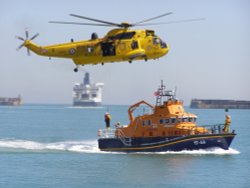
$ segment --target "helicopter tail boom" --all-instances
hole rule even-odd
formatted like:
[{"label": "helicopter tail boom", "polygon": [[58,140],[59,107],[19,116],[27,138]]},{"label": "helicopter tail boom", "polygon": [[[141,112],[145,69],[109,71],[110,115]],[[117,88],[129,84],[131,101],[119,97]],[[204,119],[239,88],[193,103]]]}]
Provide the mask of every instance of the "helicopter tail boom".
[{"label": "helicopter tail boom", "polygon": [[27,40],[24,42],[24,46],[28,49],[32,51],[38,55],[43,55],[44,52],[42,47],[35,44],[29,40]]},{"label": "helicopter tail boom", "polygon": [[38,55],[43,56],[51,57],[66,58],[72,58],[77,55],[76,52],[76,47],[70,43],[61,44],[48,46],[38,46],[38,45],[34,43],[29,40],[26,40],[23,44],[27,49],[32,51]]},{"label": "helicopter tail boom", "polygon": [[76,51],[75,47],[76,47],[74,44],[70,43],[61,44],[48,46],[39,46],[32,42],[33,40],[39,36],[39,33],[37,33],[31,37],[29,37],[29,33],[26,29],[25,31],[25,37],[17,36],[15,37],[18,39],[22,41],[23,41],[21,45],[19,46],[18,46],[17,50],[19,50],[23,47],[26,47],[27,49],[27,54],[30,55],[30,50],[37,54],[38,55],[42,56],[55,57],[67,58],[71,58],[76,55]]}]

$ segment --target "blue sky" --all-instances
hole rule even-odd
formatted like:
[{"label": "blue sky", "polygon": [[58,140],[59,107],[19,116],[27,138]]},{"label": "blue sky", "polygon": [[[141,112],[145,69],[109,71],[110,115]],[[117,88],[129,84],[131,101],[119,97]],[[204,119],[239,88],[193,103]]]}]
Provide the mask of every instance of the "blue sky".
[{"label": "blue sky", "polygon": [[[131,1],[110,0],[105,1],[97,0],[93,1],[73,0],[69,1],[61,0],[28,1],[0,0],[0,22],[1,26],[0,33],[1,38],[0,75],[0,96],[9,96],[13,97],[21,94],[25,103],[63,103],[72,104],[72,88],[75,82],[81,82],[85,72],[89,71],[93,82],[104,82],[103,103],[108,104],[132,104],[143,99],[153,103],[155,102],[153,94],[162,79],[169,90],[177,86],[177,97],[184,100],[187,106],[191,98],[218,99],[227,99],[250,100],[250,78],[249,74],[250,66],[250,0],[195,0],[183,1],[179,0]],[[24,36],[24,29],[28,28],[30,35],[40,32],[40,36],[33,41],[40,45],[47,45],[68,42],[73,37],[75,41],[89,39],[92,32],[97,32],[100,37],[104,36],[111,28],[49,24],[49,20],[76,21],[83,21],[69,16],[70,13],[116,22],[137,22],[166,12],[174,12],[172,14],[157,21],[162,22],[205,17],[206,21],[144,27],[154,29],[158,35],[170,45],[170,50],[168,55],[156,61],[151,60],[147,62],[139,61],[130,64],[126,62],[93,66],[85,66],[77,73],[73,73],[74,63],[70,60],[43,57],[33,54],[27,56],[24,48],[17,52],[16,48],[21,43],[13,37],[17,35]]]}]

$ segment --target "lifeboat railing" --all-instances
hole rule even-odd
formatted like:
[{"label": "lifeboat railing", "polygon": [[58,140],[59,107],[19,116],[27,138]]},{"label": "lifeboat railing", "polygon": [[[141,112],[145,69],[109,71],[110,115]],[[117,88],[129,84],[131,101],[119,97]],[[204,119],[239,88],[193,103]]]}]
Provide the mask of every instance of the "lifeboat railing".
[{"label": "lifeboat railing", "polygon": [[118,128],[119,129],[105,129],[101,130],[101,128],[98,132],[98,136],[101,138],[119,138],[123,144],[129,146],[131,145],[131,141],[132,141],[131,137],[127,137],[122,130]]},{"label": "lifeboat railing", "polygon": [[[124,145],[131,146],[132,139],[131,138],[131,137],[126,136],[122,130],[120,129],[115,129],[117,130],[117,134],[116,132],[118,138],[121,140]],[[133,132],[132,131],[131,135],[135,135],[133,134],[136,132],[138,125],[141,120],[140,116],[136,121],[136,124],[132,130]]]},{"label": "lifeboat railing", "polygon": [[[212,134],[221,134],[225,133],[224,130],[225,124],[221,124],[223,123],[219,124],[207,125],[203,125],[201,126],[205,128]],[[232,132],[234,133],[234,129]],[[228,132],[230,132],[229,130]]]},{"label": "lifeboat railing", "polygon": [[[120,129],[116,129],[117,131],[117,137],[121,140],[124,145],[131,146],[132,139],[131,138],[131,137],[126,136],[122,130]],[[141,120],[141,118],[139,118],[135,121],[137,121],[136,124],[136,126],[134,127],[132,135],[136,132],[138,125]]]},{"label": "lifeboat railing", "polygon": [[131,145],[132,140],[131,137],[127,137],[121,129],[117,129],[117,136],[121,141],[124,145],[128,146],[132,146]]},{"label": "lifeboat railing", "polygon": [[117,130],[113,129],[99,129],[98,132],[98,136],[102,138],[111,138],[115,137],[115,131]]},{"label": "lifeboat railing", "polygon": [[[225,125],[226,124],[215,124],[211,125],[203,125],[195,127],[188,129],[188,132],[189,135],[204,134],[221,134],[225,133],[223,129]],[[182,128],[179,129],[187,130],[184,127]],[[236,132],[233,129],[232,133]]]},{"label": "lifeboat railing", "polygon": [[[186,134],[182,135],[184,136],[193,135],[217,134],[234,133],[235,133],[234,129],[233,131],[224,132],[223,127],[224,129],[225,124],[214,124],[212,125],[202,125],[187,129],[184,125],[181,129],[180,127],[179,130],[185,130]],[[101,138],[119,138],[124,145],[131,146],[132,138],[125,135],[122,129],[116,128],[118,129],[105,129],[101,130],[101,128],[98,132],[98,136]],[[135,131],[137,127],[137,125],[134,130]]]}]

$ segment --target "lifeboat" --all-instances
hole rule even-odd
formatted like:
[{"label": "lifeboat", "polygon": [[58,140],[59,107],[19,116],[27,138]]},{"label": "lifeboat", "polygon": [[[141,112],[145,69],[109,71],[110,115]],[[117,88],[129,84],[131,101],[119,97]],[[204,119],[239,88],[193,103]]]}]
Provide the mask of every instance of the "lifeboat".
[{"label": "lifeboat", "polygon": [[[183,105],[183,101],[176,99],[175,92],[172,90],[166,90],[162,82],[156,93],[156,105],[153,106],[145,101],[141,101],[131,106],[128,110],[129,124],[124,126],[120,126],[120,123],[116,124],[115,129],[106,129],[98,131],[98,143],[100,151],[125,152],[162,152],[171,151],[194,150],[213,148],[221,148],[228,151],[230,145],[236,134],[234,130],[230,131],[229,124],[230,126],[230,117],[227,111],[225,124],[218,124],[206,126],[200,126],[196,124],[197,115],[185,112]],[[147,109],[151,111],[146,111],[141,115],[134,117],[133,112],[141,106],[147,107]]]}]

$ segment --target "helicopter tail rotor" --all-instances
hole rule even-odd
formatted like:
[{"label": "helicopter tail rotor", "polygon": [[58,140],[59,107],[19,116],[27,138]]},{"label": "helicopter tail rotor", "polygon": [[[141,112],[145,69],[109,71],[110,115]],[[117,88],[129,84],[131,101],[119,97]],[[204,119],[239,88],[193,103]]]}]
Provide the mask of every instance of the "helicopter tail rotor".
[{"label": "helicopter tail rotor", "polygon": [[[18,36],[16,36],[16,39],[18,39],[24,42],[22,44],[18,46],[16,50],[18,51],[19,50],[24,46],[26,46],[24,45],[28,43],[28,42],[33,40],[39,36],[39,33],[37,33],[30,38],[29,37],[29,33],[27,29],[25,31],[25,38]],[[27,55],[30,56],[30,51],[27,47]]]}]

